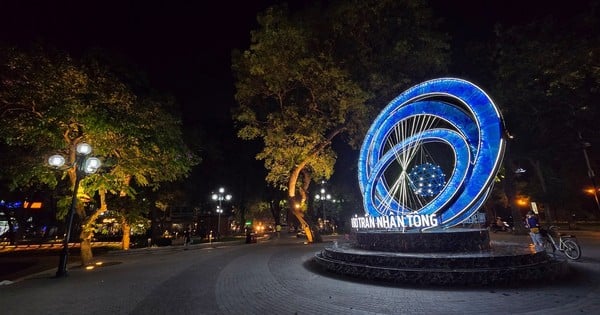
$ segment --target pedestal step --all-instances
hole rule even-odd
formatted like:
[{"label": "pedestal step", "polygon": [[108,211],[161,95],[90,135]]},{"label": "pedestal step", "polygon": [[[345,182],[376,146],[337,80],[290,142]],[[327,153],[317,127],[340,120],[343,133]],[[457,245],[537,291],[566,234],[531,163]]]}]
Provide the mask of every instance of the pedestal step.
[{"label": "pedestal step", "polygon": [[347,246],[335,246],[325,249],[316,255],[316,262],[328,270],[336,273],[359,278],[405,284],[428,285],[477,285],[530,283],[557,279],[568,273],[568,266],[565,260],[551,259],[546,253],[511,245],[493,244],[493,250],[465,253],[398,253],[362,250]]}]

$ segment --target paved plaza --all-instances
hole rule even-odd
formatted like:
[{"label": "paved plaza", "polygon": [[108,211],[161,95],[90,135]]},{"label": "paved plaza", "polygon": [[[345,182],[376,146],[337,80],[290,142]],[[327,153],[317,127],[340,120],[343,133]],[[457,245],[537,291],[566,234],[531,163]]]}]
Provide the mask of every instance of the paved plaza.
[{"label": "paved plaza", "polygon": [[[304,245],[303,240],[288,234],[279,239],[263,240],[255,244],[214,244],[210,247],[194,245],[188,251],[178,246],[132,250],[127,252],[112,252],[96,258],[104,264],[92,270],[71,267],[68,278],[53,279],[55,269],[32,275],[9,285],[0,286],[1,314],[424,314],[598,314],[600,309],[600,254],[597,249],[587,251],[586,242],[597,244],[597,234],[581,239],[584,255],[580,261],[570,263],[574,273],[567,279],[551,283],[534,283],[512,287],[423,287],[392,285],[342,277],[320,270],[311,260],[323,246],[331,246],[336,239],[331,237],[321,244]],[[528,244],[527,235],[493,234],[491,239]]]}]

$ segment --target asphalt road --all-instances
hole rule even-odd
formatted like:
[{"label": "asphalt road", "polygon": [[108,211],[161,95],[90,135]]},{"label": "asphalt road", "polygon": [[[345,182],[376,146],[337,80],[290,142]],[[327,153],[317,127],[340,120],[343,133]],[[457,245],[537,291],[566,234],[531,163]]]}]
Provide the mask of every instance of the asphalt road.
[{"label": "asphalt road", "polygon": [[[98,258],[105,264],[92,270],[71,267],[68,278],[52,279],[55,269],[40,273],[9,285],[0,286],[1,314],[270,314],[479,314],[483,313],[510,314],[598,314],[600,308],[600,234],[580,237],[583,248],[583,259],[570,263],[574,271],[573,276],[560,282],[512,287],[430,287],[396,286],[345,278],[322,271],[312,263],[312,257],[323,247],[332,243],[305,245],[296,237],[287,237],[251,244],[218,246],[209,248],[193,247],[189,250],[178,247],[139,250],[106,254]],[[528,237],[499,233],[491,235],[493,239],[527,243]]]}]

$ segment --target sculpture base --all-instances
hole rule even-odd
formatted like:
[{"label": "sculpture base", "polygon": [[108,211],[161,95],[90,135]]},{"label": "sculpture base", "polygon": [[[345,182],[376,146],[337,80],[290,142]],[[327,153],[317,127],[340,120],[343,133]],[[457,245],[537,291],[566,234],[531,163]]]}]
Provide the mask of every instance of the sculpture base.
[{"label": "sculpture base", "polygon": [[405,232],[395,231],[366,231],[356,232],[356,242],[355,247],[360,249],[380,251],[422,253],[449,252],[470,252],[490,249],[490,239],[488,230],[474,229],[449,229],[441,231],[428,231],[424,232],[414,231]]},{"label": "sculpture base", "polygon": [[[481,285],[526,283],[559,278],[568,272],[566,261],[552,259],[543,251],[538,251],[525,245],[496,242],[490,242],[487,230],[464,230],[456,229],[448,233],[440,232],[412,233],[390,232],[361,232],[356,235],[357,242],[353,244],[334,245],[325,249],[315,256],[318,264],[335,273],[366,279],[406,284],[431,285]],[[474,234],[480,235],[476,241],[471,240],[462,245],[459,241],[468,239]],[[425,246],[429,251],[424,251],[418,244]]]}]

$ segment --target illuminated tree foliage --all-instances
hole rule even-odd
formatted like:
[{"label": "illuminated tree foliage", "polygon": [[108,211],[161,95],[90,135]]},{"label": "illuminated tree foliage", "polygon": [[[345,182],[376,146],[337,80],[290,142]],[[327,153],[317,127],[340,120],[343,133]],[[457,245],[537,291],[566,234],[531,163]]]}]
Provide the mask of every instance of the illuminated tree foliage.
[{"label": "illuminated tree foliage", "polygon": [[256,158],[264,161],[268,171],[267,182],[287,192],[291,209],[306,231],[310,242],[314,239],[305,215],[307,194],[311,181],[330,178],[337,157],[331,146],[333,139],[340,138],[352,145],[358,145],[374,112],[385,105],[380,103],[381,99],[391,100],[390,95],[397,93],[431,69],[442,70],[446,63],[444,37],[429,33],[433,20],[426,21],[430,15],[420,1],[353,1],[342,1],[323,7],[310,8],[296,15],[290,15],[285,7],[273,7],[258,16],[259,29],[251,32],[251,44],[248,50],[233,55],[233,66],[236,82],[236,99],[239,104],[233,115],[239,127],[238,136],[246,140],[261,139],[265,145]]},{"label": "illuminated tree foliage", "polygon": [[[57,172],[50,169],[45,161],[51,154],[60,153],[67,157],[71,165],[75,159],[75,146],[84,141],[93,145],[94,155],[102,158],[103,166],[99,173],[86,177],[80,185],[83,192],[91,197],[98,196],[101,206],[91,213],[86,213],[83,207],[77,207],[77,213],[82,222],[81,247],[83,264],[87,263],[92,257],[90,242],[93,236],[93,224],[102,212],[108,210],[106,194],[135,199],[136,193],[135,187],[145,186],[158,187],[160,182],[176,180],[186,175],[197,161],[188,151],[181,139],[180,123],[169,109],[173,101],[134,95],[129,88],[103,66],[93,61],[78,63],[64,53],[37,48],[27,52],[11,48],[5,48],[0,51],[0,116],[3,122],[0,126],[0,139],[7,148],[2,157],[5,166],[1,173],[2,179],[10,179],[12,188],[32,186],[41,183],[54,187],[58,184]],[[130,222],[143,214],[136,208],[127,208],[120,212],[124,230],[128,228]],[[75,179],[74,169],[70,168],[66,172],[73,186]],[[129,233],[124,233],[123,247],[127,249]]]},{"label": "illuminated tree foliage", "polygon": [[242,54],[235,57],[233,67],[237,77],[235,98],[240,104],[233,117],[240,123],[239,137],[249,140],[259,138],[264,141],[264,150],[257,155],[258,159],[264,160],[268,173],[266,180],[274,186],[287,191],[292,205],[297,204],[302,207],[292,207],[295,215],[304,227],[309,228],[303,215],[308,187],[312,178],[327,178],[331,175],[336,156],[330,145],[333,138],[348,129],[357,128],[366,113],[364,105],[365,93],[349,79],[349,73],[336,65],[331,55],[319,51],[318,43],[314,42],[310,30],[288,19],[286,10],[272,7],[266,13],[259,16],[260,30],[252,33],[252,46]]}]

